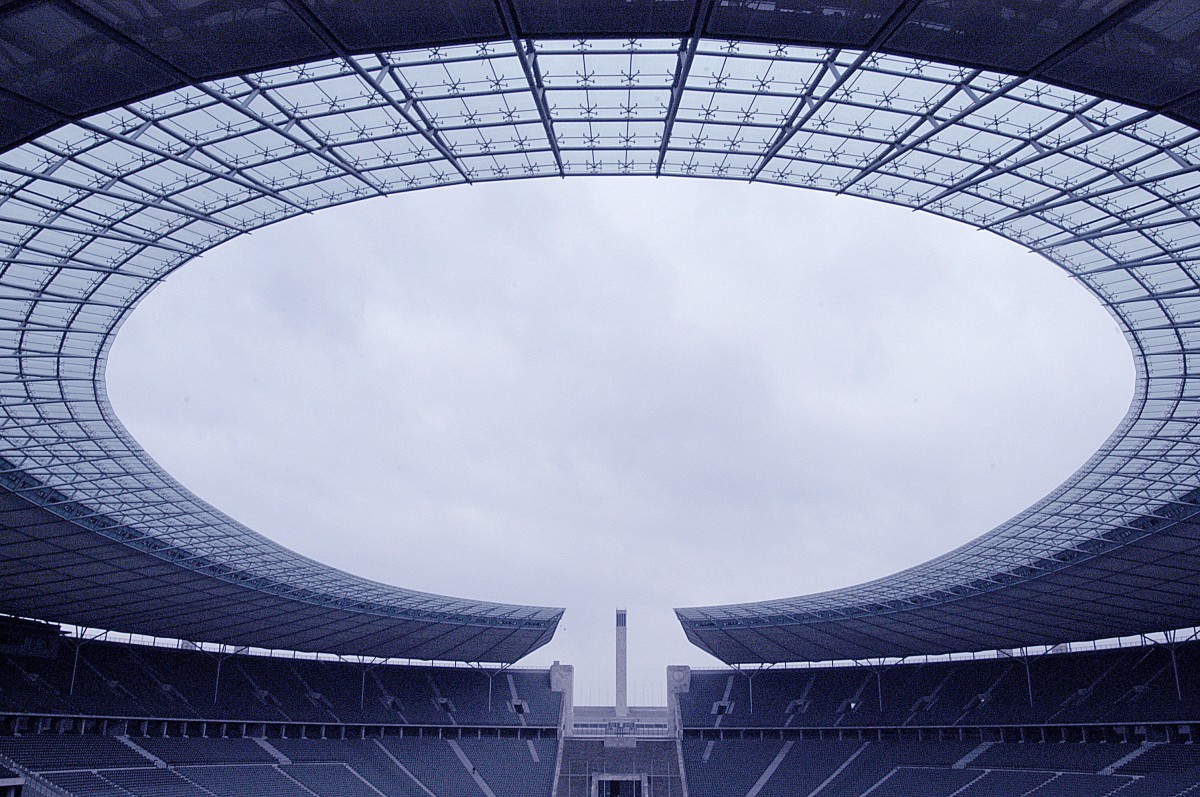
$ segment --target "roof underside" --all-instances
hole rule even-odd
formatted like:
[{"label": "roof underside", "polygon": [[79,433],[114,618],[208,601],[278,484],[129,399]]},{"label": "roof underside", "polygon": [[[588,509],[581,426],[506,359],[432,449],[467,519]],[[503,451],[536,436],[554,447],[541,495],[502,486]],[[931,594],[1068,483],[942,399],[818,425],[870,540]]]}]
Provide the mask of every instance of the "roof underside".
[{"label": "roof underside", "polygon": [[689,639],[728,663],[868,659],[1016,648],[1126,636],[1193,626],[1200,615],[1200,524],[1187,520],[1158,522],[1123,544],[1079,546],[1080,554],[1056,562],[1038,577],[1024,577],[1014,572],[1008,580],[991,573],[983,584],[969,584],[948,594],[919,595],[876,603],[846,601],[838,608],[805,612],[795,605],[800,600],[676,610]]},{"label": "roof underside", "polygon": [[[256,573],[222,568],[218,576],[193,561],[180,562],[191,553],[176,546],[161,544],[152,536],[133,537],[114,528],[98,534],[28,500],[28,495],[0,489],[0,528],[5,529],[0,548],[0,583],[4,588],[3,606],[6,612],[81,626],[242,646],[395,658],[511,662],[551,640],[560,611],[498,606],[491,616],[470,617],[466,612],[487,606],[428,595],[424,605],[410,598],[405,606],[373,605],[329,591],[304,590],[303,585],[282,578],[277,584]],[[78,511],[77,505],[59,503],[56,508]]]},{"label": "roof underside", "polygon": [[1196,267],[1200,101],[1199,11],[1191,0],[1065,4],[875,0],[753,2],[672,0],[453,0],[399,4],[386,0],[223,0],[179,7],[164,0],[38,0],[0,5],[0,244],[1,457],[0,612],[203,641],[378,655],[510,662],[549,639],[561,612],[432,596],[368,582],[299,557],[243,527],[187,492],[146,455],[115,418],[105,396],[102,364],[113,334],[137,300],[174,268],[231,237],[300,213],[363,198],[441,185],[567,174],[679,175],[759,181],[869,197],[960,219],[1036,249],[1083,282],[1122,324],[1138,365],[1138,390],[1128,417],[1100,451],[1051,496],[980,539],[918,568],[847,590],[757,604],[678,611],[690,639],[729,662],[875,657],[1017,646],[1200,624],[1192,517],[1200,478],[1193,435],[1200,392],[1191,380],[1200,308]]},{"label": "roof underside", "polygon": [[345,55],[497,40],[569,40],[579,38],[703,38],[875,50],[1029,76],[1200,122],[1200,54],[1197,50],[1197,11],[1191,0],[1073,0],[1066,2],[976,0],[948,3],[943,0],[431,0],[414,4],[380,0],[216,0],[183,4],[162,0],[129,3],[118,0],[38,0],[0,4],[0,38],[10,45],[0,67],[0,144],[21,140],[94,112],[190,83]]}]

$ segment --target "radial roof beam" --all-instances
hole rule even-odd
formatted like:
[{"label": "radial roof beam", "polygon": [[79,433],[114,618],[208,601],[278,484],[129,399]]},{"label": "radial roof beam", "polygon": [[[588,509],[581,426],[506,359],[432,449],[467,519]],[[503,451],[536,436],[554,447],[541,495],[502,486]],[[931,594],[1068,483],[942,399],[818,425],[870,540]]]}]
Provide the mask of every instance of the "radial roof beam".
[{"label": "radial roof beam", "polygon": [[[447,0],[434,19],[423,4],[388,4],[384,18],[370,2],[286,2],[270,7],[279,25],[231,24],[201,8],[118,6],[101,0],[0,8],[0,36],[13,35],[24,67],[0,73],[0,136],[17,142],[81,107],[80,118],[0,155],[0,284],[13,293],[11,307],[0,304],[1,396],[4,499],[38,522],[4,530],[53,558],[39,530],[101,550],[136,573],[173,572],[186,591],[147,577],[128,588],[163,604],[156,614],[115,590],[88,606],[71,601],[66,581],[50,601],[0,571],[0,594],[43,616],[118,623],[186,624],[175,637],[203,639],[223,624],[248,638],[377,654],[367,636],[389,627],[394,640],[438,639],[427,655],[515,655],[547,639],[556,611],[485,604],[384,587],[300,559],[217,512],[162,473],[120,426],[104,396],[101,365],[109,338],[135,300],[188,258],[235,235],[298,213],[369,196],[445,184],[569,172],[744,177],[899,203],[984,227],[1041,252],[1080,279],[1122,323],[1140,372],[1131,412],[1106,445],[1061,489],[984,537],[919,568],[834,593],[683,611],[690,637],[732,656],[876,658],[886,650],[924,652],[1150,626],[1200,622],[1200,550],[1190,508],[1200,479],[1200,447],[1195,442],[1200,344],[1195,305],[1200,110],[1183,99],[1200,95],[1183,0],[1137,0],[1107,8],[1022,8],[1009,19],[990,5],[913,2],[846,3],[843,14],[806,14],[791,4],[627,1],[601,13],[585,2]],[[83,34],[59,52],[43,48],[29,22],[62,12]],[[151,82],[127,81],[110,66],[121,51],[156,71]],[[103,102],[81,97],[96,74],[123,88]],[[261,624],[260,603],[289,617],[286,633]],[[202,615],[179,608],[197,588],[213,595]],[[1130,584],[1108,616],[1095,613],[1119,583]],[[419,622],[479,628],[479,644],[459,644],[466,633]],[[353,106],[319,105],[327,88]],[[564,42],[591,36],[586,52]],[[1166,107],[1188,127],[1152,111]]]},{"label": "radial roof beam", "polygon": [[[904,0],[891,14],[885,23],[877,30],[849,68],[842,70],[833,67],[834,81],[820,96],[814,95],[807,97],[805,103],[798,103],[795,112],[785,123],[751,174],[750,181],[757,180],[772,161],[792,139],[822,108],[833,95],[857,72],[859,67],[873,56],[874,48],[894,33],[904,22],[925,0]],[[815,88],[821,81],[812,81]]]},{"label": "radial roof beam", "polygon": [[553,117],[547,101],[545,84],[537,58],[537,49],[532,41],[521,35],[511,0],[496,0],[496,5],[501,17],[506,32],[513,46],[519,60],[556,165],[559,176],[566,174],[557,134],[554,127]]},{"label": "radial roof beam", "polygon": [[655,176],[661,176],[664,164],[671,145],[673,130],[683,96],[689,81],[692,65],[703,34],[703,30],[707,27],[714,0],[699,0],[694,10],[689,34],[680,41],[670,92],[670,99],[666,109],[663,129],[655,172]]}]

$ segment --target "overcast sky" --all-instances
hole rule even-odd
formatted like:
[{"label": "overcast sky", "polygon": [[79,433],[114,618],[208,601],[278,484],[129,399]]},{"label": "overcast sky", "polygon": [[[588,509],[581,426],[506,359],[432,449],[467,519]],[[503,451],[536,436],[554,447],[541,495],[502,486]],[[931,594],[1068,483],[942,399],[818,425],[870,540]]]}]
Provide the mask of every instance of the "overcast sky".
[{"label": "overcast sky", "polygon": [[666,664],[716,662],[687,643],[671,608],[784,597],[850,585],[925,561],[980,534],[1047,493],[1091,454],[1121,418],[1133,392],[1131,356],[1114,323],[1082,289],[1042,258],[964,225],[867,201],[767,186],[702,181],[589,178],[436,189],[319,212],[236,239],[184,267],[141,303],[117,338],[109,364],[109,391],[118,414],[150,453],[185,485],[251,527],[308,556],[377,581],[462,597],[566,607],[557,638],[522,664],[575,663],[577,703],[612,704],[612,610],[629,608],[631,703],[662,703]]}]

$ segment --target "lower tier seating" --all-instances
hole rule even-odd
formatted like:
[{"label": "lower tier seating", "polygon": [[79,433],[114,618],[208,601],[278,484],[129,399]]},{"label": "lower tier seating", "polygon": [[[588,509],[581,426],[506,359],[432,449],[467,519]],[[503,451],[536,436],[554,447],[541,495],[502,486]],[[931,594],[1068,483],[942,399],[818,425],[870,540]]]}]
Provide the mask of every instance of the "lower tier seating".
[{"label": "lower tier seating", "polygon": [[0,762],[7,759],[69,797],[315,797],[489,797],[549,797],[557,751],[557,740],[492,736],[480,738],[396,737],[356,739],[138,738],[83,735],[40,734],[20,737],[0,737]]},{"label": "lower tier seating", "polygon": [[703,739],[643,741],[633,748],[606,748],[600,740],[566,739],[560,747],[557,739],[462,735],[341,739],[259,739],[151,738],[45,734],[0,740],[0,764],[12,763],[68,797],[494,797],[550,797],[558,769],[558,794],[589,795],[594,780],[623,775],[645,775],[646,797],[682,797],[685,780],[691,797],[1085,797],[1193,797],[1200,792],[1200,745],[1151,742],[1135,745],[1109,742],[869,741],[854,739]]},{"label": "lower tier seating", "polygon": [[[699,797],[786,797],[816,795],[823,797],[1071,797],[1178,797],[1200,793],[1200,767],[1190,744],[1028,743],[897,741],[722,739],[686,738],[682,747],[690,794]],[[1177,747],[1184,753],[1163,754]]]}]

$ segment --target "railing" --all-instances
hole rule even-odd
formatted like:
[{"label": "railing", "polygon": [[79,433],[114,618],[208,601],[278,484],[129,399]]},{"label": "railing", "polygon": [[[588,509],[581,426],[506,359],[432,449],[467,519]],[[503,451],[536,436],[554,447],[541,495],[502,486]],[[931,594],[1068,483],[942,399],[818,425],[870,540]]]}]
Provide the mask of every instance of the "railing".
[{"label": "railing", "polygon": [[616,731],[607,723],[602,722],[588,723],[575,723],[572,729],[572,735],[577,738],[602,738],[608,736],[620,736],[638,738],[673,738],[673,734],[666,723],[639,723],[634,726],[631,732],[627,730]]}]

